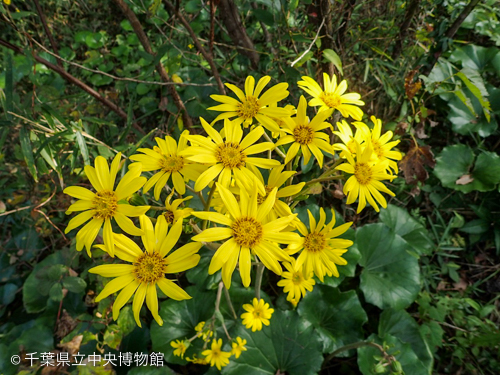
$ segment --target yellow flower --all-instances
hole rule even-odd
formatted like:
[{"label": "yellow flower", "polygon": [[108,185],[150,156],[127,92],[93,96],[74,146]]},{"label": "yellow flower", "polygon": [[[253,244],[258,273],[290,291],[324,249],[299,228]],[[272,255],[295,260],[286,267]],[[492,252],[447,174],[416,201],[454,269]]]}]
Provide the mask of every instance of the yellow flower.
[{"label": "yellow flower", "polygon": [[346,118],[350,116],[354,119],[359,121],[362,119],[363,113],[361,109],[355,106],[364,105],[365,103],[359,99],[362,97],[357,93],[344,93],[347,89],[347,84],[346,80],[342,80],[338,86],[337,83],[337,79],[334,74],[330,80],[329,74],[323,73],[324,83],[324,91],[315,80],[307,76],[302,77],[303,81],[298,81],[298,86],[314,97],[309,102],[309,106],[321,106],[319,112],[332,108],[340,111],[342,116]]},{"label": "yellow flower", "polygon": [[333,145],[334,149],[341,152],[340,157],[345,158],[345,154],[348,153],[355,155],[356,153],[356,149],[355,140],[361,145],[370,138],[370,130],[367,125],[361,122],[353,122],[353,124],[356,128],[356,132],[354,135],[349,124],[344,120],[340,121],[342,122],[337,122],[338,131],[333,131],[333,133],[339,137],[343,143],[337,143]]},{"label": "yellow flower", "polygon": [[306,290],[310,292],[313,290],[313,285],[315,285],[315,281],[313,278],[313,274],[311,271],[305,278],[305,274],[302,269],[295,270],[295,266],[296,262],[293,258],[291,263],[284,263],[284,265],[289,272],[283,272],[282,276],[282,280],[277,283],[278,286],[284,287],[284,292],[288,293],[287,300],[290,301],[295,301],[294,307],[300,299],[306,295]]},{"label": "yellow flower", "polygon": [[142,187],[146,183],[146,178],[140,177],[141,171],[141,164],[131,165],[128,171],[121,180],[115,190],[113,190],[117,173],[120,168],[121,153],[117,153],[109,169],[106,158],[99,156],[95,159],[95,168],[91,166],[85,166],[85,172],[96,192],[94,193],[87,189],[79,186],[72,186],[64,189],[64,193],[79,199],[76,203],[72,204],[65,213],[69,214],[73,212],[84,211],[71,219],[64,233],[66,233],[92,219],[76,234],[76,250],[81,251],[85,245],[89,256],[91,256],[90,248],[103,224],[104,224],[103,238],[106,251],[113,257],[113,235],[111,219],[115,220],[119,227],[125,232],[132,235],[142,235],[143,231],[135,226],[128,217],[137,217],[144,214],[149,210],[150,206],[135,207],[128,204],[125,200]]},{"label": "yellow flower", "polygon": [[389,168],[393,170],[397,175],[398,171],[398,164],[393,160],[402,160],[402,155],[399,151],[395,150],[390,150],[394,147],[400,142],[399,140],[395,141],[389,142],[393,137],[393,131],[388,131],[381,136],[382,121],[374,116],[370,118],[374,125],[374,127],[371,132],[371,138],[370,138],[373,149],[374,154],[377,160],[381,162],[388,160],[388,164]]},{"label": "yellow flower", "polygon": [[186,361],[191,362],[194,364],[207,365],[208,363],[206,359],[204,358],[197,358],[197,355],[195,354],[194,353],[192,358],[186,357]]},{"label": "yellow flower", "polygon": [[213,331],[208,328],[204,330],[205,325],[205,321],[201,321],[203,322],[198,323],[195,328],[195,331],[198,332],[197,337],[201,337],[203,341],[209,341],[209,338],[213,336]]},{"label": "yellow flower", "polygon": [[152,149],[146,148],[139,148],[138,151],[143,153],[130,156],[131,160],[137,161],[142,163],[144,172],[159,170],[156,174],[151,177],[144,186],[143,192],[146,193],[154,186],[154,195],[156,200],[160,198],[161,191],[171,177],[174,187],[181,195],[185,194],[185,179],[196,180],[204,169],[202,165],[187,161],[184,157],[178,154],[187,147],[187,136],[190,132],[186,131],[182,133],[178,144],[171,136],[166,136],[165,139],[155,138],[158,145]]},{"label": "yellow flower", "polygon": [[258,206],[256,192],[249,196],[245,189],[241,189],[239,203],[229,190],[217,182],[217,188],[228,212],[228,216],[215,212],[194,212],[193,215],[201,219],[210,221],[227,226],[207,229],[192,238],[196,241],[212,242],[228,239],[218,249],[212,258],[209,268],[209,274],[213,274],[222,268],[222,278],[226,288],[230,288],[232,275],[239,259],[239,269],[244,287],[250,286],[251,260],[251,254],[256,255],[267,268],[280,275],[282,271],[279,261],[290,261],[290,257],[278,244],[295,244],[299,237],[297,233],[281,232],[297,215],[292,215],[265,223],[265,219],[273,207],[276,197],[277,187],[272,190],[262,205]]},{"label": "yellow flower", "polygon": [[222,343],[222,339],[218,340],[214,339],[211,345],[211,349],[208,349],[202,352],[202,355],[204,355],[207,362],[209,362],[212,367],[215,365],[219,371],[223,367],[229,364],[229,359],[232,353],[226,352],[221,351]]},{"label": "yellow flower", "polygon": [[179,205],[185,201],[192,199],[192,195],[181,199],[177,199],[170,203],[172,197],[174,193],[174,188],[167,198],[165,202],[165,206],[166,210],[163,214],[166,220],[169,225],[175,224],[178,220],[182,220],[187,217],[191,215],[194,209],[188,208],[179,208]]},{"label": "yellow flower", "polygon": [[[265,131],[260,125],[247,134],[242,140],[243,132],[242,127],[226,119],[224,126],[225,139],[210,125],[202,118],[201,123],[208,135],[208,138],[200,135],[187,136],[192,143],[199,145],[190,147],[183,152],[187,159],[192,161],[213,165],[201,174],[195,183],[195,191],[201,191],[218,177],[218,181],[225,187],[229,187],[233,174],[235,179],[249,190],[251,189],[255,178],[253,174],[246,166],[247,164],[266,169],[280,165],[279,161],[265,158],[249,157],[252,155],[275,148],[273,142],[264,142],[255,144]],[[262,196],[266,193],[263,185],[259,184],[258,188]]]},{"label": "yellow flower", "polygon": [[247,329],[252,329],[252,332],[259,331],[262,329],[263,324],[269,327],[271,317],[274,312],[274,309],[270,308],[268,303],[265,303],[263,299],[257,300],[257,298],[253,298],[253,304],[244,304],[243,307],[247,312],[241,315],[243,325],[245,325]]},{"label": "yellow flower", "polygon": [[290,247],[294,252],[302,250],[296,261],[294,269],[296,272],[302,269],[303,275],[309,275],[313,272],[323,283],[324,275],[339,277],[339,274],[336,265],[344,265],[348,262],[341,257],[354,242],[344,239],[335,238],[345,232],[352,224],[352,222],[341,225],[336,228],[333,228],[335,224],[335,213],[332,209],[332,219],[329,223],[325,225],[326,217],[325,211],[321,207],[320,212],[320,219],[318,224],[308,209],[310,231],[302,222],[295,222],[299,231],[303,236],[298,247]]},{"label": "yellow flower", "polygon": [[101,265],[93,268],[88,271],[106,277],[116,277],[106,285],[96,299],[96,303],[121,289],[113,305],[113,320],[118,318],[120,310],[134,294],[132,310],[137,324],[141,328],[139,314],[142,306],[145,301],[154,318],[159,325],[164,324],[158,313],[157,286],[169,297],[175,300],[182,300],[191,298],[186,292],[171,280],[166,278],[165,274],[174,274],[194,267],[198,264],[200,257],[197,253],[202,245],[198,243],[189,243],[170,253],[177,243],[182,232],[182,224],[180,220],[168,230],[168,226],[164,217],[159,215],[155,228],[148,216],[142,215],[140,219],[143,232],[142,241],[146,251],[142,250],[137,244],[124,235],[114,234],[113,238],[117,257],[132,264],[123,264]]},{"label": "yellow flower", "polygon": [[280,217],[284,217],[292,214],[291,210],[288,204],[287,204],[279,199],[294,196],[300,192],[305,184],[305,182],[301,182],[298,184],[281,187],[285,182],[297,173],[296,171],[287,171],[283,172],[285,165],[281,165],[272,169],[269,174],[268,180],[266,184],[262,175],[257,168],[250,168],[255,175],[265,187],[266,195],[258,197],[258,204],[262,204],[269,193],[276,187],[278,188],[275,201],[272,209],[270,212],[269,219],[274,220]]},{"label": "yellow flower", "polygon": [[186,351],[190,344],[191,343],[187,340],[183,340],[181,341],[179,340],[174,341],[176,342],[173,341],[170,343],[173,348],[175,348],[175,350],[173,352],[174,356],[178,356],[182,358],[183,358]]},{"label": "yellow flower", "polygon": [[323,163],[323,155],[322,150],[333,155],[334,150],[330,143],[329,137],[326,133],[319,131],[331,127],[330,123],[324,122],[330,115],[332,111],[319,112],[310,122],[306,115],[307,105],[305,98],[301,96],[297,110],[297,115],[288,121],[284,121],[285,126],[281,129],[289,134],[284,136],[275,144],[278,146],[285,144],[292,143],[287,152],[285,162],[286,164],[295,157],[300,148],[304,157],[304,162],[308,163],[312,153],[315,157],[321,168]]},{"label": "yellow flower", "polygon": [[237,342],[232,342],[232,347],[231,354],[235,356],[237,358],[239,358],[242,352],[243,351],[247,351],[247,348],[244,346],[247,344],[247,340],[246,339],[242,339],[239,337],[236,338]]},{"label": "yellow flower", "polygon": [[223,104],[208,108],[210,110],[226,112],[219,115],[214,121],[215,122],[221,119],[229,119],[236,116],[238,117],[232,121],[237,125],[243,124],[245,128],[252,124],[254,118],[266,128],[274,132],[279,132],[279,127],[273,118],[281,118],[289,115],[289,111],[283,108],[279,108],[267,107],[280,101],[289,95],[288,89],[288,83],[280,83],[272,87],[259,97],[263,89],[270,82],[271,76],[265,76],[261,78],[255,88],[255,80],[252,76],[248,76],[245,82],[245,93],[235,85],[226,83],[225,85],[237,95],[239,101],[231,97],[223,95],[211,95],[211,98]]},{"label": "yellow flower", "polygon": [[350,153],[346,155],[348,163],[342,164],[335,168],[341,170],[352,175],[345,184],[343,190],[344,194],[348,194],[347,200],[346,204],[352,204],[359,198],[357,213],[359,213],[366,205],[367,200],[378,213],[380,211],[376,201],[383,207],[387,208],[387,202],[380,192],[381,191],[393,196],[396,196],[380,181],[393,179],[396,177],[386,173],[389,163],[389,159],[382,162],[373,161],[373,150],[371,145],[367,146],[362,152],[360,144],[355,141],[356,149],[356,161]]}]

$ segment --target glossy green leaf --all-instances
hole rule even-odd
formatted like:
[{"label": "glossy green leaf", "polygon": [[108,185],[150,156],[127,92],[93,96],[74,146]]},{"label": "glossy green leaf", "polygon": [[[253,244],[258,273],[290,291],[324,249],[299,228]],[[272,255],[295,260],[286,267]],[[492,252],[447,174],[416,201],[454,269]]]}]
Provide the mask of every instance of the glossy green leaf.
[{"label": "glossy green leaf", "polygon": [[383,338],[389,335],[396,337],[404,343],[408,343],[419,359],[425,369],[427,369],[427,373],[430,374],[432,370],[433,362],[433,355],[427,343],[421,334],[419,326],[415,320],[405,311],[399,310],[389,309],[382,312],[379,322],[379,337]]},{"label": "glossy green leaf", "polygon": [[83,279],[79,277],[74,277],[70,276],[63,279],[63,286],[71,292],[78,293],[84,293],[87,285],[84,279]]},{"label": "glossy green leaf", "polygon": [[485,151],[478,156],[473,167],[474,156],[472,151],[468,146],[459,144],[446,147],[443,150],[436,158],[436,165],[434,171],[435,175],[440,179],[443,186],[467,193],[475,190],[482,191],[486,191],[493,190],[500,181],[500,157],[495,153]]},{"label": "glossy green leaf", "polygon": [[231,332],[232,337],[240,337],[247,340],[247,350],[237,359],[232,357],[229,364],[221,370],[223,375],[256,375],[284,373],[291,375],[314,375],[320,370],[323,359],[320,340],[313,327],[302,319],[293,311],[277,311],[273,314],[269,326],[265,326],[261,331],[252,332],[241,325],[236,326]]},{"label": "glossy green leaf", "polygon": [[360,287],[367,301],[382,309],[392,307],[400,309],[408,306],[415,300],[420,289],[420,271],[417,259],[408,253],[410,247],[406,241],[384,224],[367,224],[356,231],[356,243],[361,254],[360,264],[363,268]]},{"label": "glossy green leaf", "polygon": [[[323,285],[316,285],[311,293],[308,293],[299,304],[298,311],[299,315],[305,320],[309,322],[315,327],[319,334],[323,343],[323,353],[330,353],[342,346],[362,340],[363,336],[362,327],[368,320],[367,314],[363,309],[355,291],[351,290],[342,294],[338,289]],[[348,356],[349,352],[345,351],[340,354],[340,356]]]},{"label": "glossy green leaf", "polygon": [[409,214],[408,211],[402,208],[389,204],[386,209],[381,208],[379,219],[390,228],[398,235],[402,237],[418,254],[430,254],[432,251],[432,242],[426,229],[423,225]]},{"label": "glossy green leaf", "polygon": [[[173,355],[174,348],[169,344],[177,339],[181,340],[192,338],[196,333],[195,326],[202,321],[206,322],[213,316],[215,305],[215,293],[211,292],[201,292],[194,287],[190,287],[185,290],[193,298],[188,300],[180,301],[169,299],[161,303],[159,313],[163,320],[163,326],[160,326],[156,323],[152,323],[151,330],[152,350],[156,352],[161,352],[165,354],[165,360],[172,363],[183,364],[188,363],[179,357]],[[203,344],[201,340],[195,340],[192,344]],[[187,356],[191,354],[188,349]]]}]

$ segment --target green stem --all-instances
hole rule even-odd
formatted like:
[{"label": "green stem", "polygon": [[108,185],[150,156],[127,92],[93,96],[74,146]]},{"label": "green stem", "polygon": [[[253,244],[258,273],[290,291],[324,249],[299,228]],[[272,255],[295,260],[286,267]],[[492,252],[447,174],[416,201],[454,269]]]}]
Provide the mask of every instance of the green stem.
[{"label": "green stem", "polygon": [[231,300],[228,289],[224,287],[224,289],[225,297],[227,301],[234,319],[236,319],[238,318],[233,305],[231,301]]},{"label": "green stem", "polygon": [[[206,202],[204,206],[204,211],[209,211],[211,201],[216,189],[216,185],[217,179],[216,179],[213,184]],[[208,222],[207,220],[204,220],[202,224],[202,230],[205,230],[207,226]]]},{"label": "green stem", "polygon": [[201,192],[197,192],[190,186],[186,184],[186,188],[199,197],[203,205],[205,206],[206,202]]},{"label": "green stem", "polygon": [[262,281],[264,268],[265,268],[263,263],[259,262],[257,265],[256,277],[255,290],[255,295],[258,301],[259,299],[260,301],[260,292]]},{"label": "green stem", "polygon": [[[284,159],[286,159],[286,155],[277,147],[274,148],[278,155]],[[264,136],[266,140],[274,144],[273,140],[270,138],[268,134],[264,131]]]}]

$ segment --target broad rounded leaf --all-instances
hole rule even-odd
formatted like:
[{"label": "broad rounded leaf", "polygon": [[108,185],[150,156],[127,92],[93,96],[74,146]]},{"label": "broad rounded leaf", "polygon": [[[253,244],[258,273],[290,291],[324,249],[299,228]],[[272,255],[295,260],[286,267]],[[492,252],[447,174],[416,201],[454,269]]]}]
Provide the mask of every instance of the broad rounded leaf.
[{"label": "broad rounded leaf", "polygon": [[427,343],[424,339],[422,335],[418,324],[406,311],[400,310],[389,309],[382,312],[379,322],[379,337],[383,338],[390,334],[405,343],[410,344],[412,349],[418,357],[419,360],[428,371],[426,372],[430,375],[433,365],[433,355]]},{"label": "broad rounded leaf", "polygon": [[[342,346],[363,340],[362,325],[367,322],[368,318],[366,313],[362,307],[355,291],[351,290],[342,294],[338,289],[322,285],[316,285],[312,292],[307,294],[299,304],[298,313],[305,320],[310,322],[316,329],[319,333],[323,344],[323,353],[330,353]],[[348,356],[348,351],[340,353],[340,356]]]},{"label": "broad rounded leaf", "polygon": [[[373,333],[366,341],[374,342],[380,345],[384,342],[390,346],[388,353],[395,356],[396,360],[400,363],[405,374],[412,375],[429,375],[430,371],[422,364],[417,355],[412,349],[410,344],[404,343],[394,336],[388,335],[382,340]],[[359,370],[365,375],[371,375],[375,374],[374,367],[378,362],[374,357],[376,356],[380,357],[381,353],[377,348],[370,346],[366,346],[358,348],[358,362]]]},{"label": "broad rounded leaf", "polygon": [[392,205],[388,205],[386,209],[381,209],[380,216],[379,215],[380,220],[390,228],[398,235],[402,237],[419,255],[424,254],[429,254],[432,250],[432,242],[425,227],[405,210],[399,207]]},{"label": "broad rounded leaf", "polygon": [[[181,364],[186,364],[187,362],[179,357],[173,356],[173,348],[170,343],[175,340],[189,339],[196,334],[195,327],[200,321],[206,321],[211,318],[214,312],[215,302],[215,293],[211,293],[198,291],[195,287],[189,287],[185,290],[193,299],[178,301],[168,299],[160,304],[159,314],[163,320],[163,327],[153,322],[151,326],[152,351],[164,353],[166,362]],[[193,344],[203,343],[202,340],[194,340]],[[188,349],[187,356],[191,354]]]},{"label": "broad rounded leaf", "polygon": [[418,260],[407,252],[409,246],[407,242],[384,224],[370,224],[364,226],[356,231],[356,243],[361,254],[360,265],[364,267],[361,276],[361,282],[360,287],[368,302],[382,309],[390,307],[401,309],[407,307],[415,300],[420,289],[420,273]]},{"label": "broad rounded leaf", "polygon": [[302,319],[293,311],[277,311],[273,314],[269,326],[264,326],[263,330],[255,332],[248,330],[241,325],[237,325],[231,333],[232,337],[240,337],[247,340],[246,350],[238,359],[231,357],[230,363],[222,369],[222,374],[229,375],[259,375],[266,374],[273,375],[278,373],[292,375],[312,375],[319,372],[323,359],[320,339],[313,327]]}]

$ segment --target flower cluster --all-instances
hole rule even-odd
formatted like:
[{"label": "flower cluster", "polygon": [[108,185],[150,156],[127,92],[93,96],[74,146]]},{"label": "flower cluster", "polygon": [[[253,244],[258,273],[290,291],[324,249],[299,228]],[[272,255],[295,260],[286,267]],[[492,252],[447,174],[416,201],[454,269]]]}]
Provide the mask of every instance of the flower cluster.
[{"label": "flower cluster", "polygon": [[[337,225],[335,212],[331,209],[331,219],[322,207],[317,218],[308,210],[308,222],[300,220],[293,209],[315,184],[348,177],[344,187],[348,205],[358,200],[357,213],[369,204],[377,211],[388,204],[382,193],[394,195],[382,181],[393,181],[398,172],[397,161],[401,159],[391,132],[382,133],[382,121],[372,116],[372,127],[362,122],[364,112],[358,107],[364,105],[358,93],[346,93],[347,83],[324,74],[323,87],[310,77],[303,76],[297,85],[313,98],[308,101],[301,95],[296,107],[291,104],[281,107],[278,103],[288,97],[288,83],[279,83],[266,90],[271,78],[266,75],[257,82],[250,76],[245,80],[244,91],[230,83],[225,85],[237,96],[211,95],[220,104],[208,109],[220,112],[211,124],[200,118],[203,135],[183,131],[177,142],[173,137],[156,138],[154,148],[139,148],[115,188],[116,177],[123,167],[122,154],[115,155],[110,167],[102,155],[95,158],[95,167],[86,166],[84,171],[95,191],[79,186],[68,187],[63,192],[77,199],[68,209],[66,213],[81,212],[69,222],[66,233],[84,224],[76,235],[76,249],[80,251],[85,247],[90,257],[92,247],[102,227],[102,244],[94,246],[120,262],[96,266],[88,271],[111,279],[97,297],[96,302],[119,291],[113,306],[113,318],[117,319],[120,310],[133,296],[133,311],[136,322],[140,327],[140,311],[144,301],[158,324],[163,324],[158,307],[157,286],[167,296],[175,300],[189,299],[189,295],[168,276],[194,268],[199,262],[198,250],[204,245],[214,250],[207,273],[214,274],[220,270],[225,288],[230,289],[236,268],[244,287],[250,286],[253,266],[260,278],[265,268],[283,277],[278,283],[288,295],[287,299],[295,305],[315,284],[314,276],[322,282],[325,276],[339,276],[338,267],[347,263],[342,256],[353,243],[341,237],[353,223]],[[255,331],[268,324],[273,310],[261,299],[255,299],[252,305],[244,305],[243,324]],[[191,362],[225,366],[231,353],[221,351],[222,341],[213,338],[210,349],[203,351],[204,359],[192,357]],[[305,165],[315,159],[320,171],[319,178],[300,182],[296,178],[300,157]],[[160,207],[137,205],[131,197],[141,189],[144,195],[153,190],[148,201],[157,206],[164,193],[165,204]],[[173,341],[174,354],[183,357],[190,341]],[[198,325],[196,336],[208,343],[215,332]],[[237,358],[245,348],[241,341],[236,341],[232,352]],[[335,127],[329,122],[336,110],[344,117]],[[202,211],[189,206],[194,198],[205,207]],[[320,106],[316,114],[308,117],[308,109]],[[141,237],[142,247],[134,240],[134,236]],[[190,238],[185,233],[197,233]]]}]

